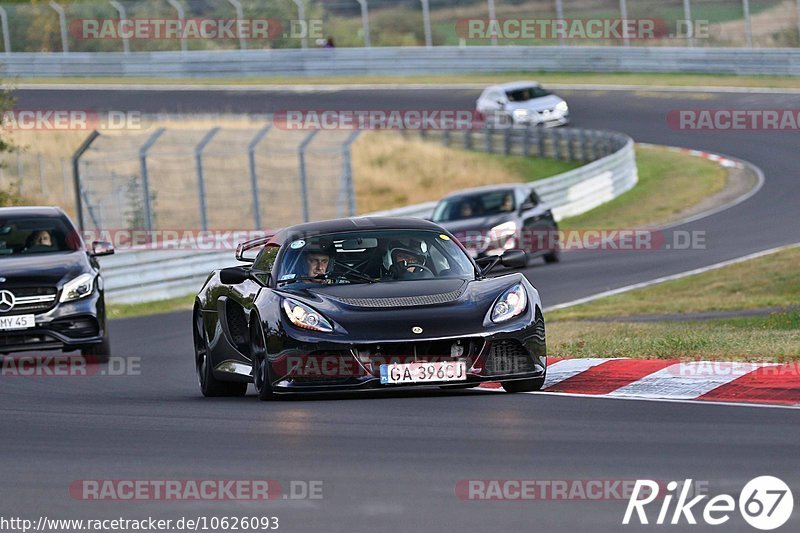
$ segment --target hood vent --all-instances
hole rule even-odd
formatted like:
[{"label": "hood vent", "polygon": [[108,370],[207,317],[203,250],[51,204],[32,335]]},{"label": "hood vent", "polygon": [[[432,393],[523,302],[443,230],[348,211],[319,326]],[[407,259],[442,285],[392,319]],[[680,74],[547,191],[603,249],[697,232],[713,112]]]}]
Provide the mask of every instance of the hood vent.
[{"label": "hood vent", "polygon": [[454,291],[441,294],[400,297],[372,298],[349,298],[335,297],[328,295],[326,296],[332,300],[347,305],[359,307],[373,308],[396,307],[407,307],[443,304],[452,302],[457,300],[463,295],[466,290],[467,284],[463,284],[460,288]]}]

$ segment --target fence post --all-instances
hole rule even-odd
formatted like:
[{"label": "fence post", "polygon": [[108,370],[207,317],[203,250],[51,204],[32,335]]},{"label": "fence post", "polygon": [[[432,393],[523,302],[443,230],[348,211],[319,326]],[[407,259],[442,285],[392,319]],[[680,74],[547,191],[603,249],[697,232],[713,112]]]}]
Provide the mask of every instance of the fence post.
[{"label": "fence post", "polygon": [[66,15],[64,10],[61,5],[54,1],[55,0],[50,0],[49,4],[51,8],[57,12],[59,17],[59,21],[62,45],[62,53],[69,53],[69,48],[67,36]]},{"label": "fence post", "polygon": [[[307,26],[305,11],[305,6],[302,0],[293,0],[293,1],[297,7],[298,13],[298,19],[304,23]],[[307,38],[304,31],[303,37],[301,39],[301,48],[305,49],[309,47],[308,46]]]},{"label": "fence post", "polygon": [[361,9],[362,23],[362,29],[364,36],[364,47],[368,49],[371,45],[370,32],[369,22],[368,5],[367,0],[357,0],[360,5]]},{"label": "fence post", "polygon": [[747,47],[752,49],[753,45],[752,28],[752,24],[749,4],[749,0],[743,0],[743,12],[745,23],[745,32]]},{"label": "fence post", "polygon": [[244,50],[247,48],[246,41],[244,37],[243,27],[244,21],[243,9],[241,4],[239,0],[227,0],[234,8],[236,12],[237,20],[236,27],[239,38],[240,50]]},{"label": "fence post", "polygon": [[483,131],[485,131],[484,143],[485,153],[493,153],[493,147],[491,135],[493,133],[492,128],[487,128]]},{"label": "fence post", "polygon": [[145,228],[149,233],[153,228],[153,217],[151,201],[147,163],[147,154],[151,147],[156,143],[158,139],[166,130],[166,128],[159,128],[152,134],[142,146],[139,151],[140,161],[140,170],[142,175],[144,204]]},{"label": "fence post", "polygon": [[[495,4],[494,0],[487,0],[488,4],[488,14],[490,23],[494,23],[496,20],[496,13]],[[498,44],[498,40],[494,33],[491,39],[491,44],[495,46]]]},{"label": "fence post", "polygon": [[251,183],[252,203],[254,215],[255,230],[261,229],[261,218],[259,200],[259,194],[258,177],[256,172],[255,153],[256,147],[272,128],[271,124],[260,129],[248,145],[248,158],[250,179]]},{"label": "fence post", "polygon": [[0,27],[2,28],[4,48],[4,52],[7,54],[11,53],[10,37],[8,25],[8,18],[6,10],[2,7],[0,7]]},{"label": "fence post", "polygon": [[623,40],[624,46],[628,47],[630,44],[630,39],[628,33],[626,29],[626,21],[628,17],[627,6],[627,0],[620,0],[620,11],[623,22],[621,26],[623,33]]},{"label": "fence post", "polygon": [[[127,20],[127,16],[125,8],[119,1],[115,0],[110,0],[110,4],[116,9],[120,17],[121,24],[122,23]],[[129,46],[129,39],[127,35],[127,32],[123,32],[122,40],[123,48],[123,52],[127,55],[130,51]]]},{"label": "fence post", "polygon": [[72,162],[73,176],[75,191],[75,206],[77,215],[79,230],[84,231],[83,205],[81,191],[82,190],[79,165],[80,159],[89,148],[94,141],[100,134],[97,130],[93,130],[77,149],[72,156]]},{"label": "fence post", "polygon": [[463,143],[464,149],[468,149],[466,150],[472,149],[472,130],[471,128],[469,129],[465,129],[464,134],[464,138]]},{"label": "fence post", "polygon": [[[564,20],[563,0],[555,0],[556,16],[557,20],[562,21]],[[564,46],[564,38],[563,34],[559,31],[558,42],[560,46]]]},{"label": "fence post", "polygon": [[692,22],[691,4],[691,0],[683,0],[684,16],[687,23],[686,27],[689,28],[689,34],[687,37],[688,41],[687,42],[688,47],[694,47],[694,34],[695,30],[693,20]]},{"label": "fence post", "polygon": [[430,16],[430,11],[429,0],[420,0],[422,6],[423,14],[423,21],[425,40],[425,47],[432,47],[432,36]]},{"label": "fence post", "polygon": [[214,127],[205,134],[195,148],[195,159],[198,184],[198,189],[201,226],[204,232],[208,230],[207,214],[205,185],[202,158],[202,153],[207,145],[219,131],[221,127]]},{"label": "fence post", "polygon": [[184,31],[185,18],[185,14],[183,8],[180,3],[176,0],[166,0],[176,11],[180,22],[181,30],[180,41],[181,51],[186,53],[187,48]]},{"label": "fence post", "polygon": [[44,163],[43,161],[43,157],[41,153],[37,154],[39,175],[40,193],[44,194],[45,190],[45,186],[44,171],[43,167]]},{"label": "fence post", "polygon": [[343,150],[342,154],[343,158],[339,200],[337,207],[337,217],[342,217],[343,205],[346,199],[347,204],[348,216],[355,216],[355,195],[352,172],[351,155],[351,147],[360,134],[361,130],[354,130],[348,137],[343,145]]},{"label": "fence post", "polygon": [[526,124],[523,134],[523,154],[526,158],[530,155],[530,130],[531,126]]},{"label": "fence post", "polygon": [[319,132],[321,130],[314,130],[308,134],[300,144],[298,149],[299,169],[303,215],[304,222],[309,222],[310,218],[308,195],[308,186],[305,162],[305,152],[308,145]]},{"label": "fence post", "polygon": [[16,151],[17,161],[17,168],[18,186],[20,194],[23,194],[24,174],[24,164],[21,157],[21,152],[18,147]]}]

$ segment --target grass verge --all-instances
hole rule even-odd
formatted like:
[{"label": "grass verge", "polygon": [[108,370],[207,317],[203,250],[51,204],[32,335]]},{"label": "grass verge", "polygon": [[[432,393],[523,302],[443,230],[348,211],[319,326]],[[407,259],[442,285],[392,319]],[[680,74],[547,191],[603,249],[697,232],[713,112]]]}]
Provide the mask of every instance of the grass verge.
[{"label": "grass verge", "polygon": [[669,222],[688,207],[694,206],[710,196],[722,190],[726,185],[727,170],[714,162],[665,149],[661,147],[646,147],[638,146],[636,150],[639,179],[637,186],[623,195],[584,214],[565,219],[558,225],[563,229],[610,228],[636,228],[649,227]]},{"label": "grass verge", "polygon": [[342,76],[320,77],[252,77],[230,78],[151,78],[147,77],[133,78],[93,77],[45,78],[19,78],[8,84],[12,86],[22,84],[101,84],[124,85],[225,85],[229,86],[244,85],[345,85],[350,84],[367,85],[428,84],[438,86],[445,84],[492,84],[523,79],[534,79],[544,84],[607,85],[630,85],[678,87],[735,87],[800,89],[800,79],[792,77],[772,76],[751,76],[668,73],[594,73],[566,72],[558,73],[527,71],[488,74],[478,73],[408,76]]},{"label": "grass verge", "polygon": [[[784,361],[800,359],[800,311],[778,312],[766,316],[699,321],[625,322],[625,317],[653,314],[677,314],[695,312],[796,306],[800,300],[800,271],[795,267],[800,259],[800,248],[793,248],[767,256],[713,271],[548,313],[548,337],[550,354],[558,356],[573,357],[712,358],[739,360]],[[600,322],[591,320],[610,317],[620,318],[618,322]]]},{"label": "grass verge", "polygon": [[128,304],[107,304],[107,318],[111,319],[130,318],[140,316],[160,314],[183,310],[192,310],[195,294],[190,294],[185,296],[151,302]]}]

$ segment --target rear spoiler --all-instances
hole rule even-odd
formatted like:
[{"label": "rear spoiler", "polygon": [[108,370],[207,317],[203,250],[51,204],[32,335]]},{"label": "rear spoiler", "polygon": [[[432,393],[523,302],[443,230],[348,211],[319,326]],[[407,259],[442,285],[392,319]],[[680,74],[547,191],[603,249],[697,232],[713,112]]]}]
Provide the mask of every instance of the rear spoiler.
[{"label": "rear spoiler", "polygon": [[243,255],[248,251],[252,249],[261,247],[267,244],[273,238],[275,234],[271,234],[240,243],[237,247],[235,256],[238,261],[248,263],[253,263],[255,259],[246,257]]}]

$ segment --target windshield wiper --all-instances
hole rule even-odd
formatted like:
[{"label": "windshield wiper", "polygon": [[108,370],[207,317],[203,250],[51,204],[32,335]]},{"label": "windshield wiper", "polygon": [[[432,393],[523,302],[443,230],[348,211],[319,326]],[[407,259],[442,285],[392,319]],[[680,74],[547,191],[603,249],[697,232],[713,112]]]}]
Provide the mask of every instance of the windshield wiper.
[{"label": "windshield wiper", "polygon": [[[320,283],[331,280],[336,280],[338,279],[352,282],[375,283],[376,281],[367,276],[357,272],[344,272],[344,273],[333,275],[302,276],[289,279],[279,280],[277,284],[291,284],[291,283],[307,281]],[[348,277],[348,275],[352,276],[354,277]]]}]

